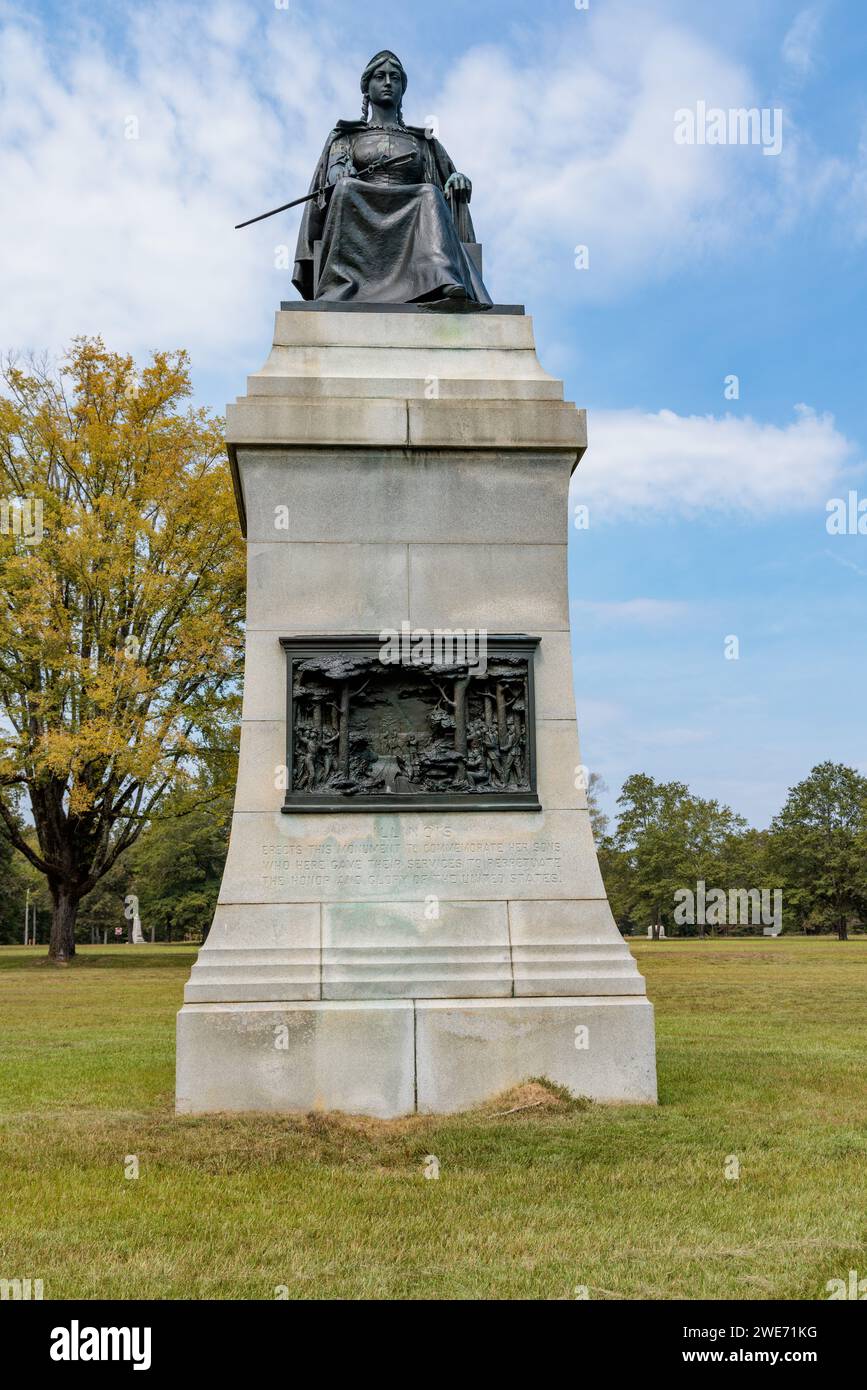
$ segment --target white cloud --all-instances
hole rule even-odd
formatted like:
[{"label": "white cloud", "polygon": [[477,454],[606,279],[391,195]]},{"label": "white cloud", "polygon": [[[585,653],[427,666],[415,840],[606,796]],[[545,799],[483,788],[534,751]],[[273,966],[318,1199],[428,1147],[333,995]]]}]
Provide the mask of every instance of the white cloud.
[{"label": "white cloud", "polygon": [[[274,247],[287,237],[286,220],[237,233],[233,223],[305,190],[325,136],[358,77],[354,66],[313,40],[309,26],[290,12],[274,10],[261,22],[250,7],[221,3],[193,9],[159,3],[141,7],[130,19],[122,62],[98,34],[70,19],[56,58],[57,33],[25,20],[9,23],[0,37],[0,125],[4,142],[4,254],[0,276],[4,346],[60,346],[76,333],[102,333],[113,346],[145,350],[152,346],[189,346],[199,367],[224,364],[240,342],[261,335],[261,306],[290,293],[288,278],[274,275]],[[247,58],[252,47],[258,63],[254,81]]]},{"label": "white cloud", "polygon": [[688,515],[704,510],[745,514],[756,519],[812,507],[822,508],[854,461],[854,446],[836,429],[833,418],[800,404],[791,423],[782,427],[745,417],[681,416],[667,409],[651,415],[637,410],[592,412],[589,422],[589,448],[573,479],[573,503],[589,503],[592,522],[635,513]]},{"label": "white cloud", "polygon": [[613,622],[648,627],[654,627],[674,622],[680,622],[696,610],[696,606],[686,601],[657,599],[648,597],[637,597],[627,600],[596,601],[586,600],[572,600],[571,611],[577,626],[583,626],[587,620],[594,620],[607,625]]},{"label": "white cloud", "polygon": [[[611,298],[639,279],[660,277],[682,264],[684,256],[697,257],[722,248],[761,214],[762,235],[767,231],[768,198],[780,175],[755,147],[686,147],[674,143],[674,113],[702,99],[725,108],[760,104],[748,71],[686,28],[616,3],[609,11],[597,10],[579,30],[565,25],[556,48],[539,48],[514,59],[497,45],[472,49],[455,67],[436,102],[443,142],[475,181],[474,214],[484,236],[490,272],[500,298],[521,299],[554,282],[561,297]],[[589,247],[590,271],[575,270],[575,246]]]},{"label": "white cloud", "polygon": [[804,75],[810,71],[814,64],[814,53],[823,16],[819,5],[812,5],[800,11],[784,37],[781,50],[784,61],[800,75]]},{"label": "white cloud", "polygon": [[[0,37],[0,137],[4,145],[4,255],[0,275],[4,346],[58,346],[79,332],[102,332],[112,344],[137,350],[184,343],[200,368],[236,367],[239,353],[262,350],[262,323],[281,296],[292,296],[288,273],[274,270],[275,246],[294,248],[298,214],[235,232],[232,224],[305,190],[319,150],[336,117],[358,111],[358,77],[368,52],[352,51],[328,8],[305,13],[235,0],[200,6],[147,1],[115,13],[107,30],[65,8],[44,25],[19,9]],[[701,98],[726,107],[753,103],[759,95],[747,70],[687,27],[614,0],[583,15],[568,7],[552,26],[539,25],[535,46],[519,53],[505,39],[471,49],[449,69],[405,55],[410,72],[407,119],[438,115],[444,144],[475,181],[474,214],[486,249],[487,277],[500,300],[540,295],[615,297],[632,283],[657,277],[755,227],[766,236],[780,161],[762,159],[757,148],[689,148],[673,144],[673,112]],[[590,245],[591,271],[573,269],[574,246]],[[138,121],[137,139],[127,139],[129,116]],[[799,180],[787,180],[788,198],[798,197]]]}]

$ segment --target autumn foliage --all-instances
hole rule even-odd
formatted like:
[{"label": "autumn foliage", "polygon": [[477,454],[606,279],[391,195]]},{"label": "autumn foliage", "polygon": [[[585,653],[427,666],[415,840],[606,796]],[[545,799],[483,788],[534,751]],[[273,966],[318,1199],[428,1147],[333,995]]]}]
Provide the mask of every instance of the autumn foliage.
[{"label": "autumn foliage", "polygon": [[58,370],[43,362],[6,362],[0,409],[0,488],[4,502],[0,540],[0,583],[4,596],[0,630],[0,830],[46,877],[54,902],[50,954],[60,961],[74,954],[74,925],[79,902],[133,842],[170,793],[196,781],[200,765],[226,745],[237,708],[244,597],[243,556],[219,419],[188,404],[191,391],[187,354],[157,352],[138,374],[130,357],[109,352],[99,339],[78,339]]}]

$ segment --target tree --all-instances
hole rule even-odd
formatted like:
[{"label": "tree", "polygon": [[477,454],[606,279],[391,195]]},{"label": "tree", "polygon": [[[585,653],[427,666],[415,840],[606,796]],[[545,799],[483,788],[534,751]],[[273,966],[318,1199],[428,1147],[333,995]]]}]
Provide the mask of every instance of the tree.
[{"label": "tree", "polygon": [[592,772],[589,777],[586,792],[586,797],[593,836],[597,847],[604,842],[608,834],[609,818],[600,805],[600,797],[608,792],[608,786],[600,774],[596,772]]},{"label": "tree", "polygon": [[[124,911],[127,894],[131,892],[131,875],[128,863],[128,854],[118,858],[110,870],[104,875],[81,901],[77,921],[77,936],[79,941],[86,940],[89,934],[91,942],[129,940],[129,923]],[[153,831],[153,826],[146,826],[137,845],[144,842]],[[122,934],[118,939],[118,928]]]},{"label": "tree", "polygon": [[[23,861],[15,852],[7,839],[0,837],[0,880],[2,887],[0,894],[0,944],[23,943],[25,905],[27,901],[27,889],[31,886]],[[31,896],[31,903],[36,906]]]},{"label": "tree", "polygon": [[[6,601],[0,625],[0,826],[6,837],[46,878],[52,897],[50,956],[60,963],[74,954],[78,903],[129,849],[170,792],[190,781],[199,762],[220,754],[236,711],[244,599],[242,553],[219,420],[185,404],[191,390],[187,354],[156,352],[137,378],[132,357],[110,353],[99,339],[76,339],[58,372],[41,361],[3,363],[6,396],[0,396],[0,485],[36,513],[37,527],[5,526],[0,537],[0,577]],[[36,834],[35,848],[21,826],[18,802],[26,792]]]},{"label": "tree", "polygon": [[785,895],[800,918],[835,926],[840,941],[847,939],[850,915],[864,919],[867,902],[867,874],[864,869],[867,846],[867,779],[849,766],[826,761],[815,766],[807,778],[790,789],[784,806],[772,822],[769,849],[771,860],[786,878]]},{"label": "tree", "polygon": [[676,890],[695,885],[700,878],[710,885],[724,878],[725,855],[732,838],[743,830],[747,823],[727,807],[692,795],[686,785],[678,782],[658,783],[647,774],[634,774],[625,780],[617,803],[622,809],[618,817],[612,848],[617,852],[620,872],[617,876],[621,906],[632,921],[649,920],[672,927]]},{"label": "tree", "polygon": [[167,940],[206,937],[212,921],[219,891],[226,854],[233,799],[232,791],[225,790],[207,805],[186,793],[177,793],[167,803],[159,820],[141,838],[125,858],[131,875],[130,891],[137,895],[146,936],[155,929],[156,938]]}]

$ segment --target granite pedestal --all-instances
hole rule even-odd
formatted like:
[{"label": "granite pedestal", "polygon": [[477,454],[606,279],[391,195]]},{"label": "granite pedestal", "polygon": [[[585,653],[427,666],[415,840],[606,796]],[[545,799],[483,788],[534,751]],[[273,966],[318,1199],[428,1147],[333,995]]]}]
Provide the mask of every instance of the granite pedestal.
[{"label": "granite pedestal", "polygon": [[[240,763],[229,850],[214,924],[191,974],[178,1020],[177,1107],[180,1112],[337,1109],[380,1116],[460,1110],[535,1075],[599,1101],[656,1101],[653,1015],[638,969],[611,916],[595,853],[582,777],[572,686],[566,565],[568,483],[585,449],[585,419],[536,359],[531,318],[510,308],[485,314],[279,311],[271,355],[227,414],[227,436],[248,560],[246,661]],[[281,638],[382,633],[406,622],[415,630],[472,629],[540,637],[534,660],[536,769],[540,810],[285,810],[287,677]]]}]

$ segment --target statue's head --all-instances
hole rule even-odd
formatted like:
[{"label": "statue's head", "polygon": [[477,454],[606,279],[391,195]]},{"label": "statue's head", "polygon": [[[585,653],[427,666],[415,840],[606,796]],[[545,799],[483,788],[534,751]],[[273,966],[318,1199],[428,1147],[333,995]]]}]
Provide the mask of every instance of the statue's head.
[{"label": "statue's head", "polygon": [[399,58],[389,50],[383,50],[375,55],[366,66],[362,75],[360,84],[363,95],[362,118],[367,121],[371,99],[377,107],[395,109],[400,118],[403,98],[408,82],[407,74]]}]

